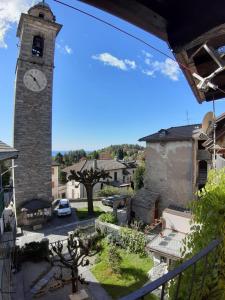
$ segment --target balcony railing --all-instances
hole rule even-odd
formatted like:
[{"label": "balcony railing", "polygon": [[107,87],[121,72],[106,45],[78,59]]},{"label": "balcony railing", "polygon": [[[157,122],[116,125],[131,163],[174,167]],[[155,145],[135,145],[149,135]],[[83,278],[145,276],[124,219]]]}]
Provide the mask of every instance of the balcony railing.
[{"label": "balcony railing", "polygon": [[154,290],[160,289],[160,300],[167,299],[166,290],[168,283],[172,280],[176,279],[177,281],[175,294],[173,300],[179,299],[179,291],[182,274],[189,268],[192,268],[192,279],[190,283],[190,288],[188,292],[188,298],[186,299],[191,299],[192,294],[195,282],[194,282],[197,263],[202,260],[204,261],[204,267],[201,280],[200,288],[203,287],[204,282],[206,277],[208,273],[214,269],[216,264],[217,255],[214,255],[215,261],[214,259],[213,265],[209,265],[208,255],[211,253],[216,252],[217,248],[220,243],[221,242],[217,240],[213,240],[208,246],[203,249],[197,254],[190,259],[186,261],[173,270],[164,275],[156,280],[146,285],[132,293],[119,299],[121,300],[136,300],[140,299],[143,300],[147,295],[151,294]]}]

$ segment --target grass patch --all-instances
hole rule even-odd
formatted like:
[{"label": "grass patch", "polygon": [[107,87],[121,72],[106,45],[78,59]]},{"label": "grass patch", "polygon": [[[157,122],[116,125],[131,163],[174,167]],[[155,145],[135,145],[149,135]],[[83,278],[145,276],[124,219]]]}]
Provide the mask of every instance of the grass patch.
[{"label": "grass patch", "polygon": [[[122,258],[121,267],[121,274],[114,274],[109,266],[107,261],[108,253],[108,246],[106,242],[104,242],[102,251],[97,259],[98,262],[91,270],[94,275],[108,293],[113,299],[117,299],[130,293],[143,286],[148,280],[147,273],[153,266],[153,261],[148,257],[141,257],[137,254],[128,253],[123,249],[119,248],[119,252]],[[145,297],[146,300],[154,300],[158,298],[153,295],[150,295]]]},{"label": "grass patch", "polygon": [[88,214],[88,209],[87,207],[79,208],[76,209],[76,214],[79,220],[83,220],[95,217],[97,217],[103,213],[105,212],[100,208],[98,206],[94,206],[94,215],[90,217]]}]

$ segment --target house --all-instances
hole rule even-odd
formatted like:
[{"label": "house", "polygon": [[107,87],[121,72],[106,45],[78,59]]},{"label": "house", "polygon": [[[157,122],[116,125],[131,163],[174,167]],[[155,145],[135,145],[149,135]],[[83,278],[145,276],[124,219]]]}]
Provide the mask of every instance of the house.
[{"label": "house", "polygon": [[[18,156],[18,151],[15,149],[6,144],[1,141],[0,142],[0,230],[1,234],[3,234],[5,229],[8,224],[12,227],[11,225],[15,226],[15,205],[13,197],[14,192],[13,189],[13,180],[9,186],[3,186],[3,176],[8,172],[15,167],[13,163],[12,165],[12,160],[17,158]],[[10,161],[9,166],[9,168],[3,172],[2,167],[2,163],[6,161]],[[11,214],[12,218],[10,216]]]},{"label": "house", "polygon": [[186,210],[182,208],[170,205],[170,207],[165,209],[162,214],[162,232],[154,237],[147,245],[148,250],[153,253],[153,260],[155,265],[162,263],[167,263],[168,266],[171,265],[172,261],[175,261],[181,258],[182,244],[183,240],[190,231],[191,223],[191,219],[192,217],[190,211]]},{"label": "house", "polygon": [[[6,292],[11,290],[12,284],[11,280],[12,276],[11,272],[13,263],[12,260],[14,256],[14,251],[16,235],[16,215],[14,199],[14,186],[12,180],[10,186],[3,186],[3,176],[8,172],[15,167],[14,163],[12,160],[18,158],[18,151],[15,149],[0,141],[0,237],[1,241],[0,246],[0,262],[1,260],[0,269],[0,277],[2,278],[1,282],[0,297],[2,299],[12,299],[9,292],[6,296]],[[2,168],[2,162],[9,162],[9,168],[3,172]]]},{"label": "house", "polygon": [[60,166],[56,161],[52,161],[52,168],[51,166],[52,174],[52,198],[55,199],[59,198],[59,166]]},{"label": "house", "polygon": [[[207,130],[200,124],[196,124],[173,127],[166,129],[162,129],[157,132],[142,138],[138,140],[146,142],[145,158],[146,160],[146,169],[144,187],[135,195],[132,206],[133,214],[137,217],[141,218],[144,222],[149,223],[158,218],[164,209],[172,205],[174,205],[185,208],[190,200],[196,197],[196,192],[205,186],[207,179],[208,170],[213,167],[213,131],[212,120],[206,126]],[[215,133],[216,139],[216,165],[225,166],[225,161],[223,157],[225,148],[225,113],[215,120],[216,129]]]},{"label": "house", "polygon": [[[111,177],[104,182],[98,183],[94,186],[94,194],[98,191],[103,188],[106,183],[112,186],[117,187],[123,186],[124,183],[130,184],[130,179],[132,175],[127,169],[127,167],[122,163],[116,160],[98,160],[92,159],[94,160],[84,160],[74,164],[62,170],[67,173],[67,176],[69,176],[71,170],[77,171],[82,171],[86,169],[103,169],[108,172]],[[86,192],[85,187],[81,184],[73,180],[66,183],[66,197],[71,199],[86,198]]]},{"label": "house", "polygon": [[147,223],[151,223],[154,219],[158,218],[161,212],[170,205],[176,205],[184,208],[192,198],[199,184],[204,184],[207,177],[207,173],[208,165],[207,161],[211,161],[211,156],[206,150],[205,160],[201,170],[201,175],[206,175],[199,178],[198,173],[197,160],[198,141],[192,137],[194,130],[202,128],[200,124],[194,124],[185,126],[173,127],[166,129],[162,129],[157,132],[142,138],[138,141],[145,141],[146,143],[145,157],[146,161],[146,170],[144,183],[144,187],[138,192],[133,201],[132,208],[136,217],[139,217]]}]

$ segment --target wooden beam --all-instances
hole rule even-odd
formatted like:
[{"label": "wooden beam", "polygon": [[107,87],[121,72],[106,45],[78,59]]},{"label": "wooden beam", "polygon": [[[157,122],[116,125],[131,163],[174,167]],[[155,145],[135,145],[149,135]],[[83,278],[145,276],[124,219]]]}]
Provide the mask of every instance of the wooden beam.
[{"label": "wooden beam", "polygon": [[134,0],[125,1],[123,0],[81,0],[81,1],[96,7],[125,20],[143,29],[148,32],[153,34],[159,38],[167,41],[167,23],[165,19],[152,10]]}]

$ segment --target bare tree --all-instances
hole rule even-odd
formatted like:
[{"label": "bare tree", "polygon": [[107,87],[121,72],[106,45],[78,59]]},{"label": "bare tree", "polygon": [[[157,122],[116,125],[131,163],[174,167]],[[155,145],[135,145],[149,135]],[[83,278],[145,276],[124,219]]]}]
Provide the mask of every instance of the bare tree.
[{"label": "bare tree", "polygon": [[100,182],[101,179],[104,180],[111,177],[108,172],[103,169],[102,170],[90,168],[92,169],[88,170],[86,169],[82,171],[77,171],[77,172],[73,170],[69,171],[72,173],[68,177],[69,180],[74,180],[84,185],[86,190],[88,203],[88,213],[90,216],[94,214],[93,205],[93,188],[96,184]]},{"label": "bare tree", "polygon": [[97,232],[88,236],[83,234],[78,230],[76,230],[68,237],[66,246],[68,253],[63,245],[63,241],[59,241],[55,243],[51,244],[50,254],[51,262],[54,266],[62,267],[63,266],[71,271],[72,293],[78,292],[78,282],[84,283],[84,280],[79,275],[78,268],[81,266],[85,266],[89,265],[89,261],[88,257],[94,256],[99,252],[101,248],[100,243],[101,235]]}]

